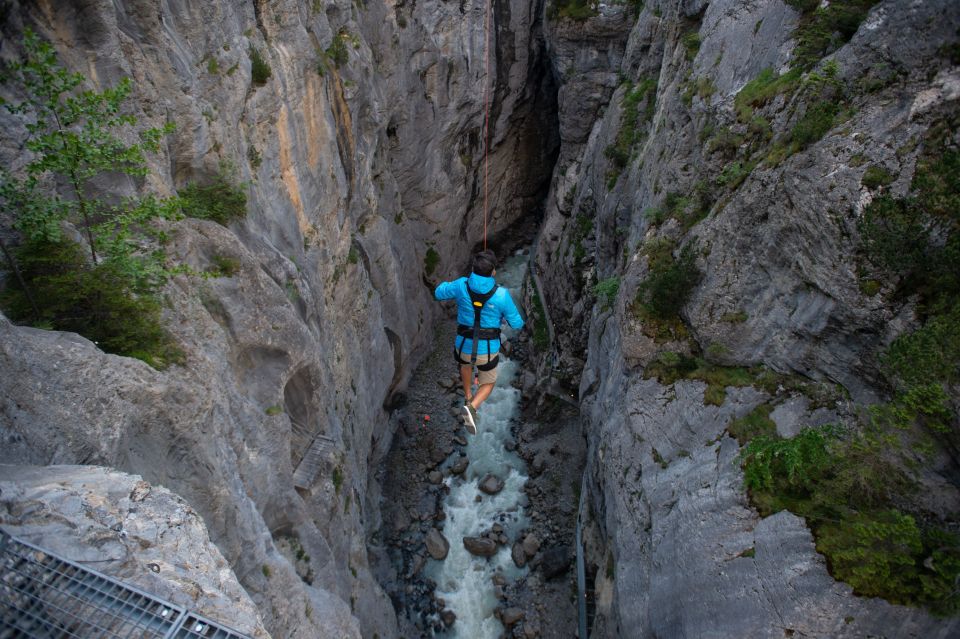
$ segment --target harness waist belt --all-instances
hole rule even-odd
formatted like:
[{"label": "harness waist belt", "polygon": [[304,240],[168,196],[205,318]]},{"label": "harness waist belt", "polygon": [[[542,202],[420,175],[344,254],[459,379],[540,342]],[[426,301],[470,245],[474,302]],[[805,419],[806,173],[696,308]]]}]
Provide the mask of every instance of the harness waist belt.
[{"label": "harness waist belt", "polygon": [[[481,340],[500,340],[500,328],[479,328],[477,338]],[[458,336],[472,339],[474,336],[474,328],[468,325],[458,324],[457,331]]]}]

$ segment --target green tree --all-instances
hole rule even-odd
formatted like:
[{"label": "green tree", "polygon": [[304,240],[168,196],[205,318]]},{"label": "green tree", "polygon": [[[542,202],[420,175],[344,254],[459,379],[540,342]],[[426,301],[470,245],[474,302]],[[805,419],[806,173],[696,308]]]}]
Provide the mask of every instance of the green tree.
[{"label": "green tree", "polygon": [[[82,74],[69,72],[60,65],[53,47],[28,30],[23,41],[23,57],[4,66],[2,79],[22,101],[2,103],[8,111],[20,117],[26,130],[27,163],[16,169],[0,168],[0,206],[20,235],[21,243],[17,248],[0,247],[15,278],[0,296],[5,312],[15,321],[31,321],[35,326],[75,331],[97,342],[105,351],[137,357],[159,367],[177,357],[177,352],[160,322],[160,305],[156,295],[169,274],[162,246],[166,238],[156,221],[180,217],[178,198],[162,199],[154,196],[124,197],[97,187],[96,180],[121,174],[139,178],[148,175],[145,152],[158,150],[159,142],[173,127],[151,128],[140,132],[137,143],[125,142],[133,135],[136,119],[121,109],[132,88],[128,79],[100,92],[83,88],[86,80]],[[83,240],[75,239],[71,226]]]},{"label": "green tree", "polygon": [[[26,96],[24,101],[3,105],[12,113],[22,115],[28,136],[25,146],[33,155],[18,178],[8,173],[0,174],[0,194],[3,198],[3,206],[13,213],[15,227],[27,241],[60,241],[63,220],[73,224],[83,233],[93,265],[107,261],[129,276],[136,290],[146,292],[154,289],[164,281],[161,254],[142,250],[144,236],[156,235],[150,220],[175,217],[178,209],[175,201],[148,197],[105,200],[92,186],[92,180],[107,173],[120,173],[143,178],[148,172],[144,151],[157,151],[160,139],[173,127],[151,128],[140,132],[140,142],[128,145],[122,138],[126,128],[137,124],[134,116],[122,112],[121,107],[131,90],[130,79],[123,79],[116,86],[100,92],[82,89],[85,79],[82,74],[69,72],[60,66],[53,47],[28,30],[24,38],[24,59],[7,64],[3,83],[13,83]],[[53,185],[65,182],[68,191],[61,195]]]}]

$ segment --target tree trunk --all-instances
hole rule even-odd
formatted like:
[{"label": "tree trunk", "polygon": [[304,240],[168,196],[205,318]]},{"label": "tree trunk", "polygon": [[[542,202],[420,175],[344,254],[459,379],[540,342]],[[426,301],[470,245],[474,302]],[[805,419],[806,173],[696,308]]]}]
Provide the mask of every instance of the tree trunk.
[{"label": "tree trunk", "polygon": [[17,280],[25,294],[34,312],[34,320],[38,322],[41,318],[39,309],[34,298],[31,290],[27,284],[14,258],[2,238],[0,236],[0,249],[3,253],[11,270],[14,274]]}]

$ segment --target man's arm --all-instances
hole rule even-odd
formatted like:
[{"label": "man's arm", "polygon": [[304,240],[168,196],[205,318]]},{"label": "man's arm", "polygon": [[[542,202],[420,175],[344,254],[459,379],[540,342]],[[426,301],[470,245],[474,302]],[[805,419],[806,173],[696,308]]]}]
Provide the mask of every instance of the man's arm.
[{"label": "man's arm", "polygon": [[508,289],[504,289],[505,293],[502,311],[507,322],[513,329],[518,330],[522,328],[525,323],[516,306]]},{"label": "man's arm", "polygon": [[457,286],[459,279],[451,282],[441,282],[436,288],[434,294],[436,300],[447,300],[456,298],[458,293],[458,288]]}]

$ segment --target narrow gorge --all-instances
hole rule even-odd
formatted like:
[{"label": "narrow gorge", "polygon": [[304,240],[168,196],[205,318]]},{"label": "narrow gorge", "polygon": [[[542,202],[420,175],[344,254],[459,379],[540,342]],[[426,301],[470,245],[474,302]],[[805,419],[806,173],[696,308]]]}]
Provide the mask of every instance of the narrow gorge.
[{"label": "narrow gorge", "polygon": [[[376,0],[106,1],[0,0],[0,241],[0,530],[252,637],[571,637],[728,637],[951,637],[960,634],[960,9],[954,0],[733,0],[382,2]],[[473,252],[489,243],[500,259],[498,280],[520,305],[527,326],[506,340],[500,379],[475,437],[461,423],[462,393],[450,354],[456,315],[433,297],[436,284],[464,275]],[[31,633],[15,568],[1,564],[0,637],[107,636],[101,631]]]}]

